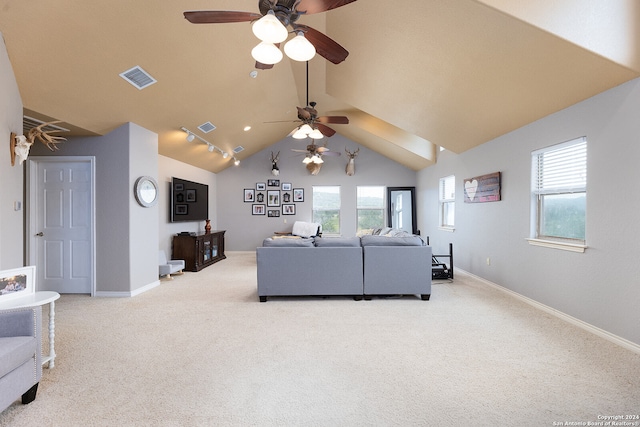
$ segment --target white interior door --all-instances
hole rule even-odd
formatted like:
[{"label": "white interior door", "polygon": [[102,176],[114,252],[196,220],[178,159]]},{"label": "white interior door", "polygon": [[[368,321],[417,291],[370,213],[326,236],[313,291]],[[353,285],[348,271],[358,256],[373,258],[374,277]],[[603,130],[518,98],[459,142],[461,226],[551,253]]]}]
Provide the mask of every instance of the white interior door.
[{"label": "white interior door", "polygon": [[95,287],[94,208],[94,158],[42,157],[29,160],[30,169],[28,175],[30,179],[29,229],[30,237],[29,252],[30,264],[36,266],[36,291],[48,290],[64,293],[94,294]]}]

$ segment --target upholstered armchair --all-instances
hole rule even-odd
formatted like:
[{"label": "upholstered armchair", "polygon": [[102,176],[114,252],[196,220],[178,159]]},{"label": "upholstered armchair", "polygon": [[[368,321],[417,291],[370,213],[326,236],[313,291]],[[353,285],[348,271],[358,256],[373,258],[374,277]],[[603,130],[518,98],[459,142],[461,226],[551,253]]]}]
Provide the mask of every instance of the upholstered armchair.
[{"label": "upholstered armchair", "polygon": [[1,412],[22,396],[22,403],[27,404],[33,401],[36,397],[37,388],[42,375],[42,310],[40,306],[19,308],[0,310],[0,410]]}]

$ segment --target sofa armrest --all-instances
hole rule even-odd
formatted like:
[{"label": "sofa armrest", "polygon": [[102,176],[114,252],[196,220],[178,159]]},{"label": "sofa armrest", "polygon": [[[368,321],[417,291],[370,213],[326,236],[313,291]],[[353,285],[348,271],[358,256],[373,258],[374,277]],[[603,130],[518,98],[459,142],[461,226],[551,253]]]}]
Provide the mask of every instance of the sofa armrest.
[{"label": "sofa armrest", "polygon": [[24,336],[41,337],[41,324],[36,322],[41,318],[41,306],[29,307],[0,310],[0,337],[9,337]]}]

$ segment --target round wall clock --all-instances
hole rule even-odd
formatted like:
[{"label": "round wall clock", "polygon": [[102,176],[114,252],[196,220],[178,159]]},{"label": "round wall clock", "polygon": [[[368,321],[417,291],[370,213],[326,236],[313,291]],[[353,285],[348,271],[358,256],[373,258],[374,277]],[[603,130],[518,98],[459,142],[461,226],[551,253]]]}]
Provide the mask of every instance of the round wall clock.
[{"label": "round wall clock", "polygon": [[134,188],[134,193],[137,201],[141,206],[146,207],[151,207],[155,205],[157,201],[158,197],[158,185],[154,178],[147,176],[141,176],[136,180]]}]

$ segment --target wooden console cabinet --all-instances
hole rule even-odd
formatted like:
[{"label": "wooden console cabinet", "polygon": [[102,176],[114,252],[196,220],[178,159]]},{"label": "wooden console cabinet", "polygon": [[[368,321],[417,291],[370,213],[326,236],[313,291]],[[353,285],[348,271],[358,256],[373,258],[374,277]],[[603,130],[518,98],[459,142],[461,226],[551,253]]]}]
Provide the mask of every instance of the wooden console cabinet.
[{"label": "wooden console cabinet", "polygon": [[186,235],[178,234],[173,237],[172,248],[172,259],[181,259],[185,260],[185,270],[196,272],[208,266],[226,258],[224,254],[224,234],[226,230],[216,230],[209,233],[198,233],[194,235]]}]

